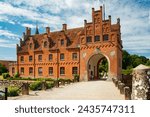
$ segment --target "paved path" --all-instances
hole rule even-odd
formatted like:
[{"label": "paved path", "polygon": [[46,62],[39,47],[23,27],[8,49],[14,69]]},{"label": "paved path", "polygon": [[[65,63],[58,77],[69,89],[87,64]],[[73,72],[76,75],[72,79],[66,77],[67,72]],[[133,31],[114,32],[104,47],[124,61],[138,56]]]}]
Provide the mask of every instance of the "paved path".
[{"label": "paved path", "polygon": [[26,96],[20,96],[14,97],[12,97],[8,99],[15,100],[61,100],[59,99],[66,100],[110,100],[123,100],[124,98],[124,96],[122,95],[120,95],[119,91],[114,85],[111,81],[92,81],[88,82],[81,82],[68,85],[57,88],[54,88],[50,90],[42,91],[36,91],[30,92],[30,95]]}]

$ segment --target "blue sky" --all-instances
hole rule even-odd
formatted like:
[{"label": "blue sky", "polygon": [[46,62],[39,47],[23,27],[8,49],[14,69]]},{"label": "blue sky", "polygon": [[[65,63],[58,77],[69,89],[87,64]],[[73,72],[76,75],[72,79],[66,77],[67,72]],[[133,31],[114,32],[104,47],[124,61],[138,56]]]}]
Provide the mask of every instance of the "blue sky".
[{"label": "blue sky", "polygon": [[40,29],[40,33],[45,32],[45,27],[50,26],[52,31],[58,30],[62,30],[62,24],[67,23],[69,28],[78,27],[83,26],[84,18],[91,22],[91,8],[99,9],[101,4],[105,3],[106,11],[106,17],[111,14],[112,18],[112,23],[116,23],[116,19],[119,17],[121,20],[121,29],[123,44],[124,49],[128,51],[129,53],[134,54],[142,55],[150,58],[150,0],[0,0],[0,59],[7,60],[16,60],[16,44],[19,43],[19,38],[21,38],[26,26],[31,27],[33,35],[35,31],[36,21],[37,21]]}]

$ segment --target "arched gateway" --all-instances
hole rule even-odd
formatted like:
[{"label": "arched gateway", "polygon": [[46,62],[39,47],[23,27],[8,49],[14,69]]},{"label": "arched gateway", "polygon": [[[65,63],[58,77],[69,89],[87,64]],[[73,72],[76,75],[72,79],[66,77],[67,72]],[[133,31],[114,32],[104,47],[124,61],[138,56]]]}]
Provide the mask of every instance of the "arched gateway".
[{"label": "arched gateway", "polygon": [[9,70],[11,76],[13,76],[15,72],[19,73],[20,77],[43,78],[68,78],[73,79],[75,74],[79,75],[81,81],[86,81],[94,79],[99,79],[100,75],[98,71],[99,64],[105,57],[108,63],[108,71],[107,76],[109,79],[114,78],[121,78],[122,60],[122,45],[120,29],[120,19],[118,19],[116,24],[111,24],[111,16],[105,19],[103,17],[102,7],[96,11],[92,7],[92,21],[88,22],[84,19],[84,27],[69,29],[67,28],[67,24],[62,24],[62,30],[53,32],[50,31],[50,27],[46,27],[46,32],[40,35],[37,27],[34,35],[31,34],[31,30],[28,26],[25,33],[23,33],[23,39],[20,39],[20,44],[16,46],[17,54],[17,63],[10,65]]},{"label": "arched gateway", "polygon": [[85,19],[84,26],[84,34],[86,34],[82,37],[81,35],[80,60],[80,76],[81,80],[83,80],[87,81],[92,79],[97,79],[99,78],[98,69],[98,65],[101,59],[106,58],[108,63],[108,79],[116,78],[120,78],[121,77],[122,61],[122,45],[120,29],[120,21],[119,17],[117,20],[117,24],[111,24],[111,17],[110,15],[108,20],[103,20],[102,14],[102,6],[99,11],[94,11],[94,9],[92,9],[92,22],[87,23],[87,22]]}]

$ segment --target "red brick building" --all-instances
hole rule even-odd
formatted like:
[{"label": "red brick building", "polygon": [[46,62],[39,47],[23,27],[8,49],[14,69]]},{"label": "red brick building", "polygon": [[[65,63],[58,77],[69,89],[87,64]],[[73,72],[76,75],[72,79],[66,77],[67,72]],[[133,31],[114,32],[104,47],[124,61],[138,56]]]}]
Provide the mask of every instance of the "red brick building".
[{"label": "red brick building", "polygon": [[16,61],[6,60],[0,60],[0,64],[1,64],[7,68],[9,71],[9,64],[16,63]]},{"label": "red brick building", "polygon": [[45,78],[73,78],[74,74],[80,74],[80,80],[86,80],[84,81],[90,80],[92,74],[95,79],[99,77],[98,74],[98,64],[102,58],[106,58],[109,64],[109,68],[108,73],[109,78],[113,77],[117,78],[121,77],[122,61],[122,45],[120,29],[120,19],[118,18],[116,24],[111,24],[111,16],[108,17],[108,19],[104,19],[103,16],[102,7],[99,8],[101,9],[96,11],[92,7],[92,22],[88,22],[84,19],[84,27],[69,29],[67,28],[67,24],[62,24],[62,30],[53,32],[51,32],[49,27],[46,27],[46,32],[40,35],[37,27],[35,35],[31,35],[31,29],[27,27],[26,29],[26,33],[24,33],[24,38],[20,40],[20,45],[17,45],[17,64],[10,66],[10,76],[17,71],[23,77],[29,77],[36,78],[40,77]]}]

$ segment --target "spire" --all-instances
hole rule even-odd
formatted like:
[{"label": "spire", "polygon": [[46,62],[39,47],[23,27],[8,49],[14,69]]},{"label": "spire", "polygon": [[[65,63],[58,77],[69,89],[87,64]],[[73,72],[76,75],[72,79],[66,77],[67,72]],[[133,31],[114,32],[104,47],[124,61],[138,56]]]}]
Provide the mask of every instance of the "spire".
[{"label": "spire", "polygon": [[35,34],[39,34],[38,25],[36,21],[36,29]]}]

